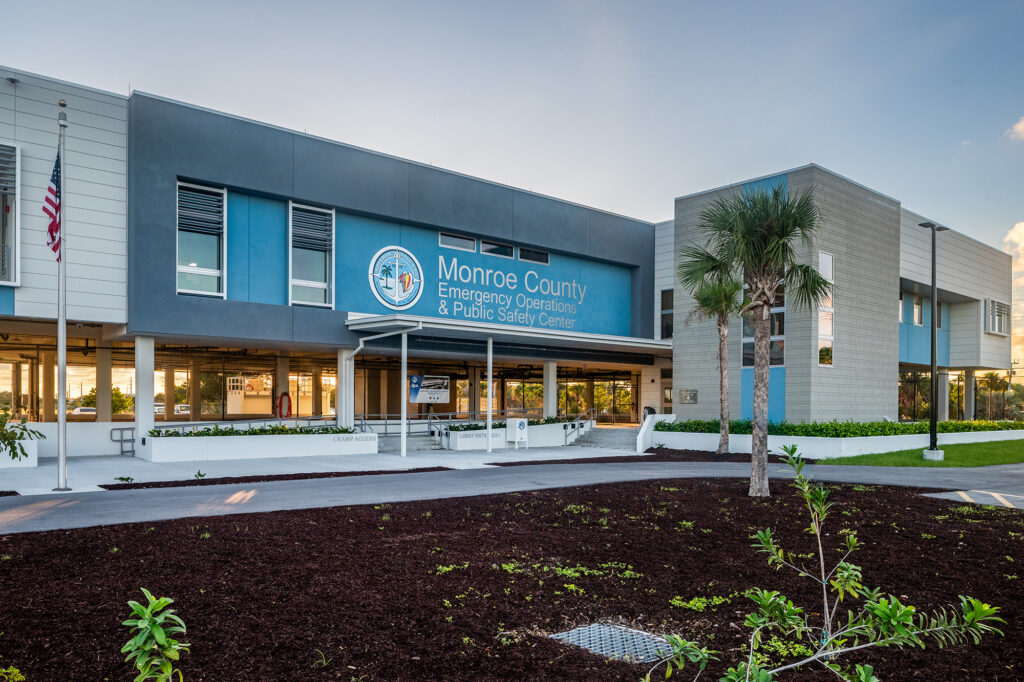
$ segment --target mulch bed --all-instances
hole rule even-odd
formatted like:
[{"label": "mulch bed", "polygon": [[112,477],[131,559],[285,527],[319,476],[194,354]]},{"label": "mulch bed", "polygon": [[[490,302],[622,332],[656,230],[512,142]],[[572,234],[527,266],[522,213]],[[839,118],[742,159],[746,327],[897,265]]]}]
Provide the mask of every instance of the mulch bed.
[{"label": "mulch bed", "polygon": [[[745,480],[666,480],[460,499],[200,518],[0,537],[0,666],[15,665],[31,680],[131,680],[119,649],[127,638],[125,601],[140,597],[139,586],[174,598],[194,649],[180,663],[187,680],[217,682],[232,680],[639,680],[646,667],[608,660],[550,640],[544,635],[595,621],[625,622],[651,631],[675,632],[725,652],[722,661],[736,662],[748,633],[741,625],[750,603],[736,593],[754,586],[781,590],[813,613],[821,609],[814,583],[771,568],[750,549],[749,534],[770,525],[786,548],[801,554],[813,549],[801,503],[783,483],[773,482],[774,498],[747,499]],[[1024,517],[1018,512],[921,497],[910,489],[832,485],[837,491],[828,541],[838,546],[840,529],[856,527],[864,549],[854,556],[868,585],[879,585],[917,607],[936,608],[968,593],[1003,608],[1006,638],[988,638],[979,646],[877,651],[847,660],[872,664],[882,680],[1019,680],[1024,664],[1024,603],[1017,574],[1024,575]],[[685,600],[723,596],[729,601],[701,612],[669,605],[676,595]],[[833,680],[824,669],[795,672],[784,680]],[[716,662],[704,677],[717,680],[727,666]]]},{"label": "mulch bed", "polygon": [[[750,463],[750,454],[732,453],[724,455],[718,455],[711,451],[681,450],[666,448],[649,448],[644,455],[599,457],[585,458],[506,462],[495,462],[490,464],[496,466],[522,466],[546,464],[571,464],[639,462],[730,462]],[[777,455],[768,454],[768,463],[785,463],[785,459]],[[808,463],[815,461],[807,459]]]},{"label": "mulch bed", "polygon": [[130,483],[102,484],[98,486],[107,490],[119,490],[161,488],[250,483],[291,480],[313,479],[390,474],[423,473],[427,472],[448,471],[453,470],[448,467],[425,467],[415,469],[397,470],[357,471],[335,472],[319,472],[252,476],[189,479],[173,481],[165,481]]},{"label": "mulch bed", "polygon": [[11,490],[0,490],[0,497],[13,496],[17,496],[20,494],[15,491]]}]

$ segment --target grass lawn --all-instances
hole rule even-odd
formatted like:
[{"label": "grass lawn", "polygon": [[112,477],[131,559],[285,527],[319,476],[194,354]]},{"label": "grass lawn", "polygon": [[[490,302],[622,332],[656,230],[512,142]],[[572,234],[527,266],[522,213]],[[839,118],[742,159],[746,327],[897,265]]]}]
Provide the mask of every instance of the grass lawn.
[{"label": "grass lawn", "polygon": [[[552,641],[546,635],[596,621],[620,622],[650,631],[678,633],[722,652],[701,680],[716,680],[743,655],[750,632],[741,625],[753,604],[742,595],[750,586],[779,590],[816,616],[822,598],[814,583],[787,570],[776,571],[751,549],[750,533],[768,526],[799,563],[813,564],[815,547],[801,502],[782,481],[772,481],[772,498],[748,499],[746,480],[657,480],[653,481],[442,500],[212,517],[0,536],[0,667],[18,666],[30,682],[128,680],[133,677],[119,649],[127,638],[125,601],[141,597],[139,586],[174,599],[193,648],[179,664],[188,682],[274,681],[291,682],[405,680],[537,680],[638,681],[648,667],[610,660]],[[1020,680],[1024,664],[1024,518],[1018,510],[989,508],[920,496],[916,489],[833,485],[835,506],[828,522],[829,558],[845,529],[855,529],[862,547],[851,560],[863,567],[864,584],[879,587],[920,608],[932,610],[968,594],[1003,608],[1005,637],[986,637],[979,646],[867,650],[838,661],[869,663],[883,680]],[[838,678],[822,667],[785,672],[779,682],[824,682]],[[793,653],[777,643],[765,652],[776,665],[791,659]],[[859,608],[856,598],[848,596],[840,610]]]},{"label": "grass lawn", "polygon": [[944,453],[944,461],[927,461],[923,459],[921,448],[917,449],[857,456],[823,461],[822,463],[841,465],[863,465],[917,467],[971,467],[1024,462],[1024,440],[1001,441],[940,446]]}]

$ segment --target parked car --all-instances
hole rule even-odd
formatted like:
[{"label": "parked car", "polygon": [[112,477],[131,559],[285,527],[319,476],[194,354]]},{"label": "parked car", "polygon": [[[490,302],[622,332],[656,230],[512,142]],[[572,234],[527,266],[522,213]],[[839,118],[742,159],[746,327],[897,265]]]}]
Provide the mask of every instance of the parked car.
[{"label": "parked car", "polygon": [[76,407],[72,412],[73,415],[96,415],[96,407]]},{"label": "parked car", "polygon": [[175,406],[174,413],[177,415],[187,414],[191,414],[190,405],[188,404],[179,404]]}]

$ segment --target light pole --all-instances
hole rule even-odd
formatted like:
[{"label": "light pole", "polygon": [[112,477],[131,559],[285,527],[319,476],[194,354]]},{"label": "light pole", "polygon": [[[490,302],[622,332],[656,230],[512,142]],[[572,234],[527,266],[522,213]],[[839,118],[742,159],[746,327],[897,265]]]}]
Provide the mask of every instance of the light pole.
[{"label": "light pole", "polygon": [[930,432],[929,448],[923,451],[924,459],[928,460],[941,461],[944,456],[943,451],[938,449],[937,438],[938,391],[937,374],[937,341],[938,317],[941,313],[937,298],[936,259],[936,233],[949,229],[929,221],[921,223],[920,227],[931,230],[931,354],[931,366],[930,370],[931,388]]}]

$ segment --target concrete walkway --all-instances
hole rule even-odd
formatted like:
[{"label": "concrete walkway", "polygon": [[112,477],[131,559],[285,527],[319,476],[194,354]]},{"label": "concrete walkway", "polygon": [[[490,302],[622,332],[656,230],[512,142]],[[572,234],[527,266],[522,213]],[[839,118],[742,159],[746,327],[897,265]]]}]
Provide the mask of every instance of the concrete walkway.
[{"label": "concrete walkway", "polygon": [[[750,465],[735,463],[621,463],[579,465],[567,464],[508,467],[488,467],[414,474],[368,476],[142,490],[111,491],[0,498],[0,534],[191,517],[459,497],[617,482],[673,478],[748,477]],[[816,480],[936,488],[951,490],[979,489],[1024,496],[1024,463],[971,469],[959,468],[906,468],[810,465],[805,471]],[[769,475],[774,479],[789,477],[792,472],[783,465],[769,465]]]}]

